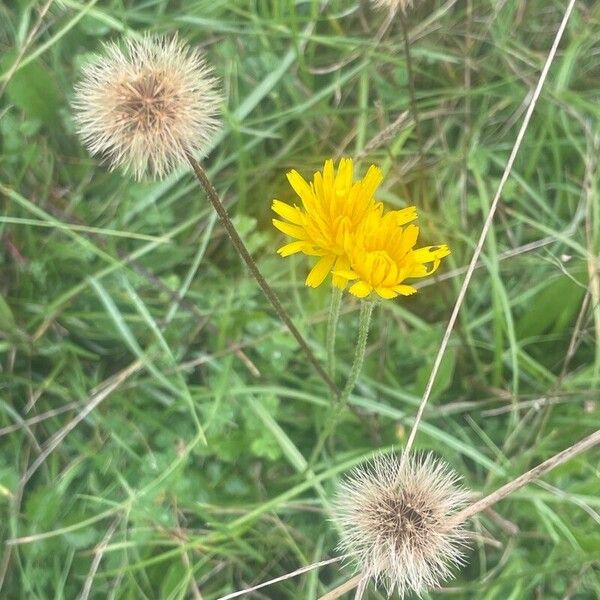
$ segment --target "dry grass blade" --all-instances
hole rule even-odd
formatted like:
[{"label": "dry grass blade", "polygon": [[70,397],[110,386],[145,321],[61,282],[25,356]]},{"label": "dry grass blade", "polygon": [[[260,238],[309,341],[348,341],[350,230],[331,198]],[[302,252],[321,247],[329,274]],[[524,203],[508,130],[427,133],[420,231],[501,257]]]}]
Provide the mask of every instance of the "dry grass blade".
[{"label": "dry grass blade", "polygon": [[352,590],[358,586],[363,579],[363,574],[358,574],[324,595],[319,598],[319,600],[335,600],[340,597],[347,592]]},{"label": "dry grass blade", "polygon": [[117,389],[130,377],[145,366],[142,361],[138,360],[116,375],[110,378],[102,388],[92,396],[82,411],[54,435],[48,442],[46,447],[33,462],[22,477],[21,484],[25,485],[50,454],[56,449],[70,432],[82,421],[106,398]]},{"label": "dry grass blade", "polygon": [[600,430],[598,430],[566,449],[553,456],[495,491],[487,496],[470,505],[459,512],[453,517],[452,522],[457,523],[463,522],[501,500],[560,465],[566,462],[575,456],[599,444],[600,444]]},{"label": "dry grass blade", "polygon": [[218,598],[218,600],[230,600],[274,584],[294,577],[329,564],[331,564],[343,560],[345,556],[339,556],[334,558],[328,559],[303,567],[279,577],[270,580],[243,590],[237,591],[222,597]]},{"label": "dry grass blade", "polygon": [[24,56],[33,42],[35,37],[42,26],[43,20],[54,1],[55,0],[48,0],[41,8],[35,23],[28,35],[13,63],[5,74],[1,85],[0,86],[0,97],[3,95],[6,88],[15,72],[17,71]]},{"label": "dry grass blade", "polygon": [[78,600],[87,600],[90,594],[95,576],[105,551],[119,523],[119,519],[117,517],[109,527],[105,535],[100,543],[94,551],[94,557],[87,577],[85,581],[80,595]]}]

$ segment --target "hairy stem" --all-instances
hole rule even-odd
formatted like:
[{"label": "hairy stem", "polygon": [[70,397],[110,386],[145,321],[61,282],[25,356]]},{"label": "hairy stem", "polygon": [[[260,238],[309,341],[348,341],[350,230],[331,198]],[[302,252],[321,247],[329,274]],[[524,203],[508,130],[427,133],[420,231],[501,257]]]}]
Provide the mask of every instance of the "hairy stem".
[{"label": "hairy stem", "polygon": [[337,328],[340,312],[343,290],[336,287],[332,287],[331,303],[328,317],[326,339],[327,361],[327,367],[329,376],[335,381],[335,345]]},{"label": "hairy stem", "polygon": [[312,453],[309,465],[313,465],[324,445],[333,431],[342,412],[347,405],[351,394],[358,380],[363,366],[374,303],[371,301],[363,301],[361,306],[357,342],[353,363],[346,383],[341,393],[334,402],[330,410],[326,424],[318,440]]},{"label": "hairy stem", "polygon": [[198,180],[205,191],[209,199],[237,252],[257,282],[259,286],[281,320],[287,327],[298,343],[308,359],[322,379],[326,382],[336,397],[339,393],[336,385],[317,359],[300,332],[296,327],[274,291],[261,273],[234,226],[214,187],[209,180],[205,172],[198,162],[188,153],[187,158]]},{"label": "hairy stem", "polygon": [[372,315],[375,304],[371,301],[363,301],[361,305],[359,323],[357,342],[353,364],[344,388],[337,403],[339,410],[343,410],[347,404],[360,375],[363,366],[371,320]]}]

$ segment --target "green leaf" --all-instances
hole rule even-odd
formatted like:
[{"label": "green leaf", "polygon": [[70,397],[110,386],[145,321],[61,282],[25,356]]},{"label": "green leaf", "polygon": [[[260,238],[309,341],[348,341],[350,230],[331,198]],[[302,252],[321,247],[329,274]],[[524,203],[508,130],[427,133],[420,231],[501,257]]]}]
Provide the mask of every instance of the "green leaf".
[{"label": "green leaf", "polygon": [[15,323],[14,316],[10,307],[7,303],[2,295],[0,293],[0,331],[5,331],[10,332],[14,331],[15,327]]},{"label": "green leaf", "polygon": [[558,333],[565,330],[575,317],[580,306],[585,290],[584,277],[582,273],[577,274],[573,273],[569,276],[564,275],[550,280],[528,303],[527,310],[517,322],[517,335],[518,339],[532,337],[552,332]]},{"label": "green leaf", "polygon": [[[34,61],[14,73],[7,86],[6,92],[9,99],[12,103],[24,112],[27,117],[40,120],[49,125],[55,125],[59,107],[61,103],[61,97],[58,86],[50,71],[39,61]],[[14,62],[16,56],[12,53],[0,61],[3,71],[9,70]]]}]

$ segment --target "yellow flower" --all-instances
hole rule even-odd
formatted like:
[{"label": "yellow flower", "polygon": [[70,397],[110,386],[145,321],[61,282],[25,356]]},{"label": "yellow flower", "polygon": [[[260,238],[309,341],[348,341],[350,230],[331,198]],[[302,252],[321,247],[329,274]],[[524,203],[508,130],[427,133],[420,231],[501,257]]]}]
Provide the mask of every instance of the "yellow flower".
[{"label": "yellow flower", "polygon": [[414,223],[402,228],[397,211],[392,211],[384,215],[372,211],[352,234],[346,236],[344,245],[351,268],[344,270],[336,270],[335,275],[343,280],[354,282],[348,291],[359,298],[363,298],[374,292],[382,298],[389,299],[401,295],[410,295],[416,292],[416,287],[402,283],[407,279],[425,277],[436,271],[442,258],[450,254],[448,246],[444,245],[426,247],[414,249],[420,230]]},{"label": "yellow flower", "polygon": [[[335,173],[333,160],[326,160],[323,171],[314,173],[313,181],[309,184],[295,169],[287,174],[288,181],[302,202],[302,207],[289,205],[277,199],[273,201],[272,210],[285,220],[273,219],[274,226],[285,234],[297,240],[280,247],[277,252],[284,257],[300,252],[319,259],[306,278],[306,285],[317,288],[331,271],[346,271],[350,268],[344,244],[346,237],[351,234],[370,213],[382,215],[383,205],[375,200],[374,194],[382,179],[382,171],[372,164],[363,179],[353,182],[353,164],[350,158],[342,158]],[[412,207],[403,211],[407,223],[416,217],[416,210]],[[346,279],[334,276],[332,283],[338,287],[345,287]]]}]

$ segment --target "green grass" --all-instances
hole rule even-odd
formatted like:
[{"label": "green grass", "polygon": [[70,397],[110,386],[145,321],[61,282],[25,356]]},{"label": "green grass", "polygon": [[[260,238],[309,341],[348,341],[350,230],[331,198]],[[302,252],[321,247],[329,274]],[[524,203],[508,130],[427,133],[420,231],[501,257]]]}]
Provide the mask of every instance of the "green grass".
[{"label": "green grass", "polygon": [[[420,208],[424,241],[447,241],[453,252],[435,281],[413,297],[382,303],[375,311],[364,371],[351,400],[355,412],[345,411],[331,443],[310,472],[305,468],[327,415],[330,397],[240,264],[191,175],[184,172],[160,183],[135,183],[89,159],[76,138],[69,106],[81,63],[107,39],[143,31],[174,32],[203,47],[221,79],[226,96],[225,127],[205,165],[260,266],[323,362],[329,290],[305,288],[306,259],[276,257],[282,238],[270,225],[271,198],[293,199],[284,174],[293,167],[310,176],[328,156],[357,155],[362,173],[371,162],[381,165],[386,175],[379,197],[391,208],[413,203],[421,188],[416,133],[410,119],[377,148],[369,142],[410,106],[401,29],[396,23],[376,48],[372,41],[383,19],[364,2],[193,0],[111,0],[54,2],[38,28],[40,2],[18,0],[0,5],[0,237],[0,580],[5,598],[216,598],[335,554],[336,532],[328,520],[328,505],[341,474],[376,450],[403,446],[459,287],[534,86],[561,19],[566,2],[422,2],[408,15],[418,103],[426,149],[425,199]],[[578,2],[516,162],[452,338],[415,445],[441,454],[475,491],[487,492],[600,427],[600,290],[597,275],[600,249],[599,142],[600,95],[600,2]],[[494,508],[520,529],[516,535],[485,513],[472,526],[478,537],[452,588],[430,598],[525,599],[599,598],[600,518],[598,451],[576,458]],[[349,577],[352,570],[333,565],[263,590],[265,599],[315,599]],[[349,372],[355,341],[359,304],[345,295],[337,342],[339,379]],[[95,407],[54,449],[23,486],[24,476],[53,438],[92,401]],[[384,597],[371,588],[368,598]]]}]

